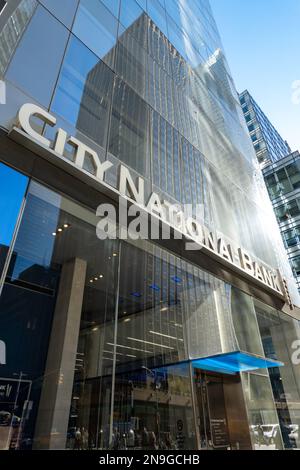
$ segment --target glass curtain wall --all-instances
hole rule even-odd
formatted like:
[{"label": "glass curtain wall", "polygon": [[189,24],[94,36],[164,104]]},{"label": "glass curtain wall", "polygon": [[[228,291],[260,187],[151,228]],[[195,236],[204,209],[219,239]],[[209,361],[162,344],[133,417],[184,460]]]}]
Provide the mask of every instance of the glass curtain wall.
[{"label": "glass curtain wall", "polygon": [[243,386],[246,404],[248,413],[248,417],[253,448],[256,450],[282,450],[283,446],[282,439],[275,406],[274,403],[270,379],[266,371],[265,374],[251,373],[243,373],[242,376]]},{"label": "glass curtain wall", "polygon": [[[293,278],[290,269],[283,257],[284,252],[262,179],[253,164],[255,155],[247,135],[244,119],[208,1],[158,0],[139,1],[129,0],[65,0],[63,6],[56,0],[22,0],[7,23],[11,27],[15,23],[18,30],[2,67],[7,87],[9,106],[0,109],[1,126],[9,128],[23,102],[36,102],[57,115],[59,125],[99,152],[100,156],[117,164],[121,161],[147,180],[147,186],[173,202],[200,204],[204,206],[203,218],[207,226],[222,233],[275,268],[280,267],[286,278]],[[288,174],[293,184],[297,185],[296,168],[291,168]],[[292,299],[297,303],[296,287],[290,284]],[[3,43],[10,37],[10,29]],[[225,208],[224,199],[229,202]]]},{"label": "glass curtain wall", "polygon": [[[114,255],[117,242],[109,241],[100,243],[95,234],[96,218],[93,213],[36,183],[31,182],[22,219],[13,249],[0,300],[0,323],[1,339],[6,346],[6,363],[1,366],[1,383],[3,387],[13,386],[8,402],[1,400],[1,448],[45,448],[54,447],[65,448],[67,437],[71,439],[72,427],[81,385],[72,394],[73,376],[104,376],[96,382],[96,398],[110,401],[111,361],[104,359],[91,339],[97,337],[97,323],[108,325],[103,334],[109,341],[114,342],[109,326],[114,319],[116,278],[118,260]],[[55,405],[55,396],[59,401],[59,418],[52,415]],[[50,442],[52,428],[57,428],[56,443]],[[87,383],[85,391],[85,400],[94,393]],[[89,346],[96,353],[89,356],[89,362],[85,361]],[[68,429],[70,403],[71,407],[70,425]],[[81,335],[78,344],[79,324]],[[102,419],[107,423],[107,416]]]},{"label": "glass curtain wall", "polygon": [[224,283],[149,242],[121,243],[117,241],[99,241],[96,236],[97,217],[90,211],[35,182],[31,182],[29,188],[21,222],[12,251],[0,301],[1,340],[6,346],[6,363],[1,366],[1,378],[5,387],[15,385],[9,403],[1,403],[1,448],[129,448],[197,448],[192,395],[192,386],[189,358],[222,351],[222,341],[216,331],[219,326],[214,314],[215,302],[218,302],[219,313],[229,312],[228,289]]},{"label": "glass curtain wall", "polygon": [[[300,339],[299,323],[286,315],[268,307],[202,270],[152,243],[143,241],[121,243],[117,240],[101,241],[96,237],[97,219],[93,212],[35,182],[30,183],[17,236],[12,236],[28,179],[19,174],[20,186],[10,213],[12,217],[7,242],[10,255],[3,277],[0,311],[1,351],[5,348],[5,358],[0,365],[2,390],[12,389],[10,400],[4,401],[0,395],[1,411],[0,440],[2,448],[69,448],[88,449],[113,448],[192,449],[198,446],[194,393],[195,373],[190,364],[191,360],[237,350],[282,361],[285,367],[261,373],[241,374],[253,443],[258,448],[281,448],[281,434],[286,448],[299,447],[299,393],[297,351]],[[16,178],[15,172],[3,166],[2,171],[9,177]]]},{"label": "glass curtain wall", "polygon": [[277,311],[255,300],[255,308],[265,354],[266,357],[279,360],[284,363],[284,367],[278,368],[273,368],[269,370],[275,403],[277,411],[284,444],[286,448],[294,448],[299,447],[300,405],[300,392],[299,369],[300,365],[299,356],[300,334],[300,327],[299,322],[285,314]]}]

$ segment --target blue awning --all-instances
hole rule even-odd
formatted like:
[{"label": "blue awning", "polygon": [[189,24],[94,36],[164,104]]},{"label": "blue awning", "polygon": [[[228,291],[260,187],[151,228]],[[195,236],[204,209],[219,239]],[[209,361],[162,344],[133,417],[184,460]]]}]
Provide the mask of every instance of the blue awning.
[{"label": "blue awning", "polygon": [[204,370],[217,372],[227,374],[234,374],[240,372],[247,372],[262,369],[281,367],[285,365],[281,362],[239,351],[232,352],[200,359],[192,360],[193,367]]}]

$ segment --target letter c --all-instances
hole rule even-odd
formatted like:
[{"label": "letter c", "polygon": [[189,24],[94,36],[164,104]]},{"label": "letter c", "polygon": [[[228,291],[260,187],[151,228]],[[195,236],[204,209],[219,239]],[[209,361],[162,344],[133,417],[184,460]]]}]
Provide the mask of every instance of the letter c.
[{"label": "letter c", "polygon": [[42,108],[34,104],[28,103],[22,106],[19,111],[18,116],[18,121],[19,127],[36,140],[43,145],[50,148],[51,141],[44,137],[33,129],[30,123],[30,119],[32,116],[36,116],[40,119],[47,124],[51,125],[53,127],[57,121],[55,117],[54,117]]}]

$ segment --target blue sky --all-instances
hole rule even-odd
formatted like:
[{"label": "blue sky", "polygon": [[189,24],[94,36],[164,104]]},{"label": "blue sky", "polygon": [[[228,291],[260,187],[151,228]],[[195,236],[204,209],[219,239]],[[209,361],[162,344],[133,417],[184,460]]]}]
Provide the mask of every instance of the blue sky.
[{"label": "blue sky", "polygon": [[[295,96],[291,85],[298,80],[300,86],[300,0],[210,0],[223,43],[231,71],[238,91],[242,91],[247,88],[277,129],[288,142],[293,150],[300,150],[300,92]],[[293,92],[295,100],[298,104],[293,103]]]}]

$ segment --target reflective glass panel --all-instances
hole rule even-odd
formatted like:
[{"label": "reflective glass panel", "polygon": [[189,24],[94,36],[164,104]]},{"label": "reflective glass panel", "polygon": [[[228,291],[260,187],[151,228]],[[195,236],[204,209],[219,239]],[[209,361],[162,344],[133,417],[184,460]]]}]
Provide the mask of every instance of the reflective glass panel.
[{"label": "reflective glass panel", "polygon": [[7,71],[6,78],[11,81],[47,108],[48,107],[58,75],[66,45],[68,34],[67,29],[42,7],[38,7],[33,17],[20,42]]},{"label": "reflective glass panel", "polygon": [[119,79],[116,79],[112,107],[112,116],[109,143],[109,152],[122,161],[127,164],[141,174],[147,174],[148,168],[148,159],[149,119],[149,108],[145,102],[129,87]]},{"label": "reflective glass panel", "polygon": [[[1,420],[5,413],[7,426],[1,428],[0,448],[37,449],[75,447],[75,427],[85,427],[86,423],[82,421],[84,415],[76,416],[80,391],[84,390],[84,403],[88,401],[89,376],[96,376],[99,368],[109,383],[107,390],[101,383],[97,400],[102,398],[106,404],[110,401],[111,381],[111,362],[102,358],[101,342],[97,332],[99,323],[110,325],[114,317],[115,287],[117,259],[112,255],[116,250],[114,241],[102,242],[96,236],[96,218],[93,213],[36,183],[31,183],[23,216],[0,301],[0,336],[1,346],[5,345],[6,357],[5,364],[1,364],[0,384],[12,386],[12,394],[5,404],[1,401]],[[103,419],[106,424],[109,418],[109,406],[105,405]],[[23,393],[15,394],[18,382]],[[51,437],[53,426],[56,430],[54,443]],[[108,329],[107,341],[113,341]],[[97,422],[100,426],[102,420],[98,417]],[[97,437],[90,435],[91,442]],[[74,373],[76,378],[73,392]],[[54,417],[59,416],[58,422]]]},{"label": "reflective glass panel", "polygon": [[243,386],[245,394],[246,404],[248,411],[250,429],[253,445],[255,450],[281,450],[283,447],[281,432],[275,406],[269,377],[250,373],[246,374],[242,374]]},{"label": "reflective glass panel", "polygon": [[72,36],[66,55],[57,86],[52,106],[53,111],[61,116],[100,145],[105,148],[106,144],[109,116],[109,109],[113,84],[113,74],[110,69],[76,38]]},{"label": "reflective glass panel", "polygon": [[286,315],[275,310],[261,303],[256,301],[255,306],[260,332],[266,357],[272,359],[277,359],[283,362],[284,366],[280,368],[275,367],[269,370],[271,382],[283,440],[285,448],[295,448],[299,447],[299,436],[300,418],[299,407],[300,399],[298,378],[300,365],[299,360],[298,347],[300,344],[300,326],[299,322]]},{"label": "reflective glass panel", "polygon": [[78,3],[78,0],[41,0],[40,2],[57,18],[69,28],[71,28]]},{"label": "reflective glass panel", "polygon": [[3,268],[8,250],[12,239],[19,213],[26,189],[28,181],[28,178],[3,164],[0,164],[0,205],[1,219],[0,242],[0,277]]},{"label": "reflective glass panel", "polygon": [[107,8],[100,0],[81,0],[74,24],[73,29],[74,34],[96,54],[100,58],[111,67],[114,67],[115,47],[118,28],[118,24],[117,20]]}]

